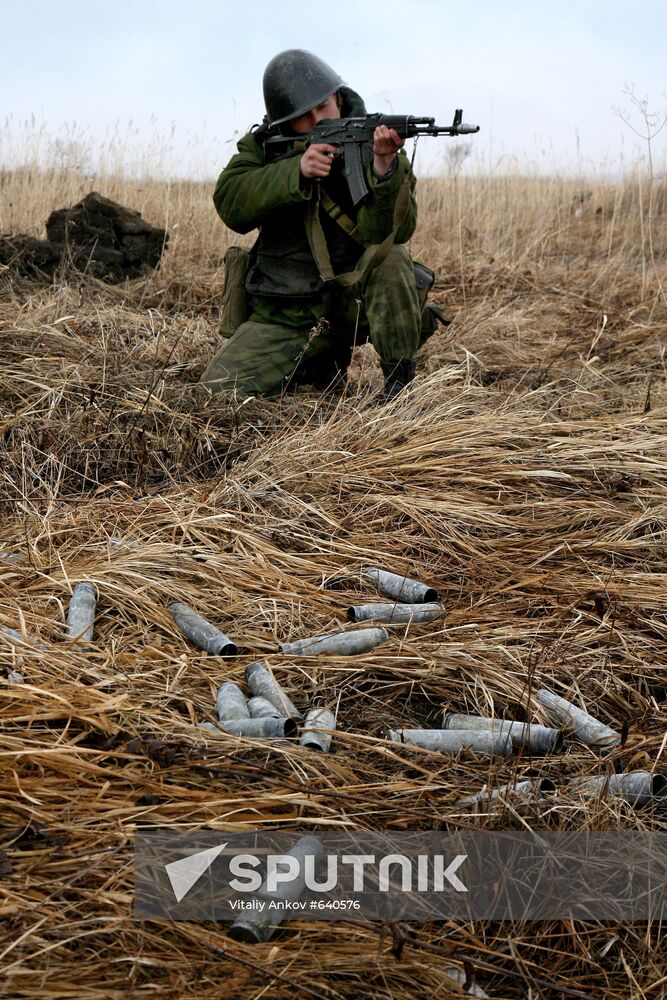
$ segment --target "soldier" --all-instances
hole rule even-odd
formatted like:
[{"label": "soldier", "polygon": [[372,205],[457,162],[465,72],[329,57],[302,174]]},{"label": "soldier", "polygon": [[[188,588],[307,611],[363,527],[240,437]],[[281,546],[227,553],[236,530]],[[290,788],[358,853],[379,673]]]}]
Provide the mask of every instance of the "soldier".
[{"label": "soldier", "polygon": [[[355,344],[369,339],[378,353],[385,379],[384,399],[391,399],[413,378],[426,293],[418,293],[413,262],[403,244],[412,236],[416,223],[415,180],[399,134],[385,126],[377,128],[363,158],[369,194],[356,209],[350,196],[338,148],[327,144],[302,145],[273,159],[265,142],[269,128],[289,136],[304,135],[320,120],[366,114],[363,102],[325,62],[307,51],[296,49],[280,53],[269,62],[262,81],[267,115],[262,123],[239,141],[238,151],[220,175],[213,198],[218,213],[229,228],[242,235],[258,228],[260,233],[250,253],[245,281],[249,312],[210,362],[200,381],[211,394],[231,389],[243,394],[276,394],[287,386],[306,383],[322,388],[344,377]],[[394,240],[380,264],[371,260],[375,248],[394,231]],[[321,253],[328,257],[338,281],[323,281]],[[324,236],[325,250],[318,255],[313,226]],[[408,192],[396,219],[396,200],[404,184]],[[352,285],[339,277],[354,272]]]}]

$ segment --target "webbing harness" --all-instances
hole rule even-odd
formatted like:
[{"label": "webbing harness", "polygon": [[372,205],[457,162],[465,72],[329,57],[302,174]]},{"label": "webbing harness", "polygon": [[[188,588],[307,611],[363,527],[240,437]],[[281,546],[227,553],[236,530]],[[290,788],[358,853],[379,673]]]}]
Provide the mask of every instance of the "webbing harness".
[{"label": "webbing harness", "polygon": [[324,233],[319,217],[320,204],[330,217],[353,239],[366,249],[370,245],[358,235],[356,225],[321,187],[320,182],[316,183],[313,195],[309,202],[306,217],[306,233],[310,249],[321,277],[326,283],[335,283],[344,287],[364,282],[372,270],[384,261],[394,243],[398,231],[408,209],[410,196],[410,172],[408,172],[398,192],[394,206],[392,230],[384,240],[377,245],[363,267],[338,275],[334,273]]}]

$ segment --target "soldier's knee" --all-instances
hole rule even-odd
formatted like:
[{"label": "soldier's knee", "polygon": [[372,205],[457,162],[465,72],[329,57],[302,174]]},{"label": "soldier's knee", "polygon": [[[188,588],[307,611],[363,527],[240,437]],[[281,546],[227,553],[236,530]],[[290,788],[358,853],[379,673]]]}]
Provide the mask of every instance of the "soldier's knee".
[{"label": "soldier's knee", "polygon": [[233,391],[240,395],[274,395],[280,392],[284,380],[293,370],[300,353],[307,342],[307,334],[276,325],[261,323],[250,320],[242,324],[231,338],[225,342],[209,363],[200,380],[202,387],[210,394]]},{"label": "soldier's knee", "polygon": [[202,375],[197,387],[197,397],[202,401],[206,401],[212,396],[222,392],[235,389],[237,385],[237,380],[232,372],[223,365],[215,362],[214,358]]}]

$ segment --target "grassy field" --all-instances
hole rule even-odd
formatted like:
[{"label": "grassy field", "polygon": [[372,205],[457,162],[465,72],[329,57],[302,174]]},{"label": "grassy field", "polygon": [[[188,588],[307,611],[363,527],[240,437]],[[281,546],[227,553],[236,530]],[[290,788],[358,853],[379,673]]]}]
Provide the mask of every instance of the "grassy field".
[{"label": "grassy field", "polygon": [[[434,299],[452,319],[421,352],[415,386],[392,406],[378,406],[379,369],[370,347],[357,348],[349,389],[343,397],[301,392],[272,401],[199,400],[194,386],[216,345],[224,251],[236,239],[214,215],[210,185],[126,180],[27,169],[0,175],[0,229],[42,236],[45,217],[95,188],[169,231],[169,247],[158,272],[118,287],[67,272],[46,283],[0,272],[0,499],[0,624],[36,637],[43,648],[22,649],[3,637],[0,679],[0,974],[4,996],[27,998],[215,997],[430,998],[462,995],[451,969],[462,970],[493,998],[655,1000],[666,995],[667,961],[661,925],[573,922],[380,924],[289,922],[268,945],[241,945],[218,924],[138,922],[133,919],[132,837],[140,825],[236,832],[258,828],[297,830],[667,830],[666,800],[642,808],[568,789],[574,778],[640,769],[665,773],[667,717],[667,458],[665,374],[667,331],[667,186],[639,172],[618,183],[519,176],[433,179],[419,184],[420,222],[410,250],[437,271]],[[543,684],[622,732],[623,743],[604,756],[570,738],[563,754],[537,758],[450,758],[386,741],[390,727],[438,726],[443,709],[548,722],[533,692]],[[198,723],[213,720],[216,687],[261,657],[301,709],[316,701],[337,708],[339,732],[328,756],[288,743],[271,746],[203,732]],[[277,643],[347,627],[346,607],[376,597],[359,573],[367,563],[414,576],[436,587],[446,609],[442,621],[390,628],[390,642],[357,659],[284,657]],[[189,602],[239,643],[241,656],[224,660],[198,652],[179,634],[165,609],[170,599]],[[511,800],[479,810],[457,806],[457,799],[525,777],[549,777],[559,790],[522,816]],[[90,580],[98,590],[96,633],[91,646],[66,640],[65,619],[72,587]]]}]

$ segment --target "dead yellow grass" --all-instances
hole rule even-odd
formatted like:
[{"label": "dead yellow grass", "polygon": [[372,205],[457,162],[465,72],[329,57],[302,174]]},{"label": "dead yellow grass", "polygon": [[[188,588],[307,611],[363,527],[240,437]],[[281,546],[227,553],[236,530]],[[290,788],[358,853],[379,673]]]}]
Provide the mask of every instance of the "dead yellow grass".
[{"label": "dead yellow grass", "polygon": [[[132,839],[140,824],[188,829],[374,829],[507,828],[526,821],[508,809],[464,816],[456,799],[531,774],[558,783],[611,768],[665,770],[667,636],[665,370],[665,195],[637,176],[619,186],[515,177],[429,182],[421,188],[421,223],[411,251],[438,271],[435,298],[454,320],[425,347],[414,391],[391,407],[377,407],[378,373],[367,347],[357,351],[354,383],[343,398],[300,393],[277,401],[199,403],[193,385],[215,345],[224,248],[235,238],[215,219],[207,185],[107,182],[96,187],[170,229],[170,248],[159,273],[114,289],[70,274],[48,287],[0,274],[1,429],[3,446],[0,550],[23,561],[0,561],[0,625],[23,629],[43,642],[44,651],[19,652],[3,642],[3,664],[24,674],[23,686],[1,680],[0,963],[7,997],[231,996],[424,997],[459,995],[445,969],[466,962],[491,997],[658,998],[667,974],[660,926],[426,924],[404,927],[291,922],[269,945],[252,947],[231,941],[222,926],[132,921]],[[563,757],[492,762],[447,758],[385,742],[387,726],[436,725],[443,709],[546,720],[531,692],[542,682],[625,733],[624,743],[604,759],[572,742]],[[339,734],[328,757],[290,746],[269,750],[232,739],[207,740],[196,724],[212,719],[215,688],[265,657],[297,703],[338,703]],[[445,620],[412,628],[393,627],[389,644],[359,658],[289,659],[276,652],[278,642],[346,627],[345,609],[370,590],[358,575],[368,562],[420,577],[437,588],[446,606]],[[665,804],[643,810],[565,795],[561,803],[528,818],[534,829],[665,830]],[[11,199],[17,230],[39,234],[47,213],[87,193],[84,178],[5,175],[0,186],[1,217]],[[241,645],[241,657],[225,661],[200,654],[178,634],[164,607],[172,599],[188,601]],[[95,644],[89,651],[64,641],[64,620],[72,586],[90,580],[100,592]]]}]

